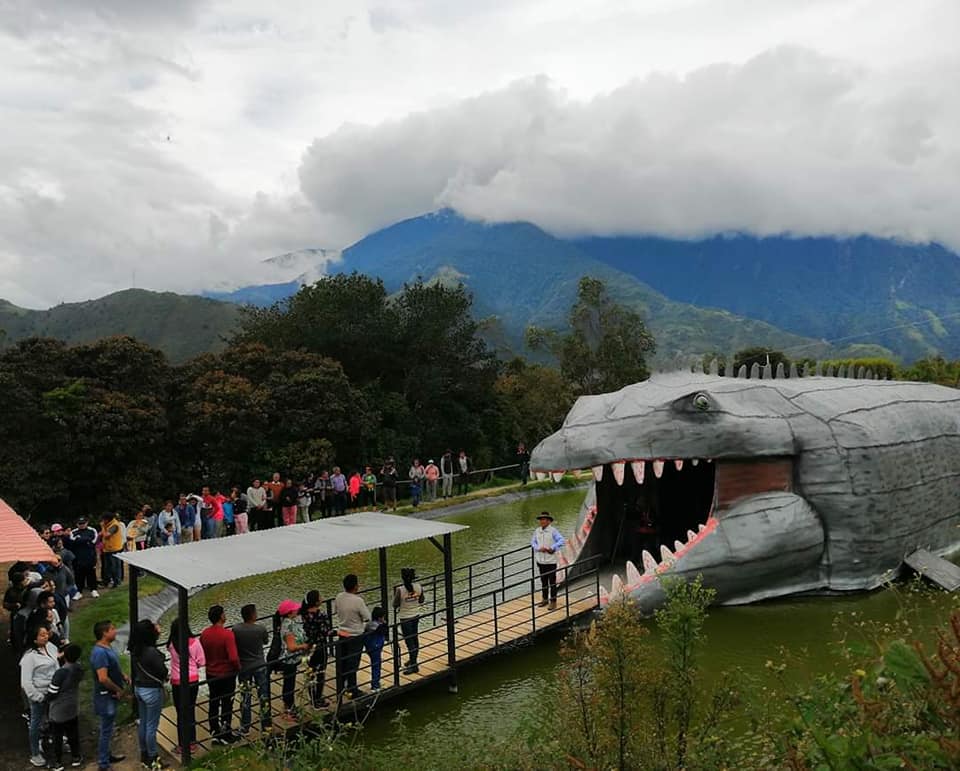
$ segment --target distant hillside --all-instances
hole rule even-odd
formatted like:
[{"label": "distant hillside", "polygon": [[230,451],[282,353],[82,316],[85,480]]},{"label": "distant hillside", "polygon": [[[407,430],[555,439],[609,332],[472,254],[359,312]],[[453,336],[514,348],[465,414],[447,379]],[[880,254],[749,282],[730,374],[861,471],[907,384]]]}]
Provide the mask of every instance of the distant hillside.
[{"label": "distant hillside", "polygon": [[231,303],[243,305],[252,305],[260,307],[267,307],[279,301],[284,300],[296,293],[301,285],[300,281],[295,280],[283,283],[247,286],[231,291],[203,291],[202,296],[206,298]]},{"label": "distant hillside", "polygon": [[935,244],[919,245],[866,237],[847,239],[823,238],[756,238],[739,235],[694,241],[680,241],[658,238],[592,238],[575,242],[579,249],[615,269],[624,271],[676,301],[714,307],[767,322],[794,333],[821,339],[876,343],[885,346],[907,361],[938,352],[953,359],[960,355],[960,256]]},{"label": "distant hillside", "polygon": [[458,275],[474,294],[477,317],[496,317],[504,333],[519,350],[524,328],[531,324],[561,329],[575,297],[578,279],[587,274],[603,279],[615,297],[642,312],[657,340],[659,360],[677,355],[715,351],[731,352],[753,345],[801,349],[804,355],[828,355],[830,348],[803,336],[788,333],[769,324],[741,317],[727,311],[702,308],[671,300],[630,275],[589,256],[575,243],[558,239],[529,223],[486,224],[467,221],[453,212],[443,211],[407,220],[371,234],[343,252],[342,270],[380,276],[391,291],[419,276],[428,279]]},{"label": "distant hillside", "polygon": [[198,297],[131,289],[114,293],[98,299],[79,303],[63,304],[41,311],[23,309],[0,299],[0,328],[5,334],[0,336],[0,345],[6,345],[31,336],[53,337],[71,343],[90,342],[103,337],[121,334],[129,335],[163,351],[172,362],[181,362],[200,353],[219,350],[223,347],[222,339],[232,331],[238,320],[240,311],[236,305]]}]

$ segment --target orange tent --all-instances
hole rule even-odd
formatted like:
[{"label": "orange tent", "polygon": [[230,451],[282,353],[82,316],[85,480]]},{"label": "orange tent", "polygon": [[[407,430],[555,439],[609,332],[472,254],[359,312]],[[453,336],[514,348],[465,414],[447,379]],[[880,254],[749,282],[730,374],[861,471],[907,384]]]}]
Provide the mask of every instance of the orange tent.
[{"label": "orange tent", "polygon": [[0,498],[0,532],[2,536],[0,540],[0,563],[19,561],[34,562],[47,561],[53,559],[54,553],[34,529],[7,504],[4,500]]}]

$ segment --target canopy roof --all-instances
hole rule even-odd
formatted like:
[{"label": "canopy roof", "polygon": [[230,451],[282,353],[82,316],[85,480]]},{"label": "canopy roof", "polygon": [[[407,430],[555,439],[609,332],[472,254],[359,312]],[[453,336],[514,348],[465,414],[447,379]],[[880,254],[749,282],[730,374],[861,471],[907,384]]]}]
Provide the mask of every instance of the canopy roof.
[{"label": "canopy roof", "polygon": [[145,570],[183,588],[190,589],[222,583],[242,578],[324,561],[354,553],[405,543],[464,530],[467,526],[429,520],[423,520],[374,512],[362,512],[355,514],[239,535],[184,544],[123,553],[118,556],[127,563]]},{"label": "canopy roof", "polygon": [[13,562],[18,561],[35,562],[48,561],[54,558],[53,551],[28,522],[15,512],[4,500],[0,498],[0,532],[2,536],[0,540],[0,562]]}]

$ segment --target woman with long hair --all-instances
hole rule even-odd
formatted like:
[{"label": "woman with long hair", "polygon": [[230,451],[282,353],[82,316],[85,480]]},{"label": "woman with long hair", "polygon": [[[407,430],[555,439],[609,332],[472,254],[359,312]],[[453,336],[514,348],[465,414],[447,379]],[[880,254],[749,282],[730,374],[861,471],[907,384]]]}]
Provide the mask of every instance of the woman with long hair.
[{"label": "woman with long hair", "polygon": [[404,640],[408,654],[408,659],[403,670],[403,674],[411,674],[419,672],[418,662],[419,646],[418,630],[421,607],[425,602],[425,596],[421,585],[415,581],[416,575],[414,568],[407,567],[401,569],[401,575],[402,585],[396,588],[393,603],[400,624],[401,634]]},{"label": "woman with long hair", "polygon": [[[181,683],[181,676],[179,630],[179,619],[174,619],[171,625],[169,637],[166,644],[170,657],[172,692],[177,718],[179,745],[176,752],[179,754],[183,746],[188,745],[193,752],[196,748],[195,708],[199,687],[199,669],[206,664],[204,653],[198,638],[187,628],[186,634],[188,641],[186,654],[188,659],[189,673],[189,683]],[[181,693],[185,688],[188,693],[188,708],[186,714],[182,713],[181,702]]]},{"label": "woman with long hair", "polygon": [[57,647],[50,642],[49,626],[45,623],[35,623],[30,629],[27,636],[27,647],[20,661],[21,686],[28,699],[30,708],[28,736],[31,756],[30,763],[37,767],[46,767],[46,760],[41,751],[41,729],[45,714],[46,706],[45,699],[54,675],[59,666]]},{"label": "woman with long hair", "polygon": [[156,647],[160,634],[160,628],[150,619],[143,619],[138,622],[132,631],[130,646],[134,666],[132,674],[139,715],[138,738],[142,765],[146,768],[162,769],[157,746],[156,736],[164,699],[164,686],[168,678],[168,673],[163,654]]},{"label": "woman with long hair", "polygon": [[313,648],[308,661],[310,672],[309,690],[314,708],[326,708],[329,702],[323,697],[325,682],[325,671],[328,659],[327,652],[328,638],[331,628],[327,614],[323,610],[320,593],[316,590],[310,590],[301,605],[300,612],[306,641]]}]

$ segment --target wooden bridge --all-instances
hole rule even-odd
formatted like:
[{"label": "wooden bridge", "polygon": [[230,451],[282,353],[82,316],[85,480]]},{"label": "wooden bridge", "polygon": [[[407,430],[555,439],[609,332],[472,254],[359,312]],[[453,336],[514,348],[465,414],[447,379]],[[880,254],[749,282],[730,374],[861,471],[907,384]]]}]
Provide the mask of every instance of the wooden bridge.
[{"label": "wooden bridge", "polygon": [[[458,668],[509,650],[539,635],[566,627],[599,607],[599,571],[595,564],[585,564],[577,577],[559,584],[557,608],[540,607],[540,581],[529,545],[456,568],[452,567],[449,535],[445,535],[443,546],[430,538],[445,554],[445,571],[418,579],[427,597],[420,619],[418,673],[403,673],[407,656],[398,620],[391,620],[388,642],[383,648],[380,690],[372,692],[370,658],[364,652],[356,677],[363,695],[356,699],[335,690],[345,667],[334,636],[329,643],[328,664],[320,679],[326,682],[323,692],[329,706],[315,710],[310,694],[315,677],[303,661],[299,662],[294,701],[300,714],[299,720],[288,717],[282,699],[282,673],[270,673],[269,715],[261,715],[258,693],[251,693],[252,724],[241,741],[254,741],[264,737],[259,725],[266,723],[268,733],[280,735],[313,718],[346,719],[430,683],[444,682],[453,693],[457,690]],[[201,681],[195,711],[196,747],[179,747],[177,709],[172,705],[163,709],[157,736],[160,748],[185,761],[214,748],[209,723],[208,683]],[[377,605],[387,608],[394,587],[383,584],[361,591],[369,607]],[[233,730],[240,730],[240,684],[232,702]],[[381,578],[386,577],[386,550],[381,547]],[[336,626],[331,599],[326,601],[328,615]],[[181,589],[181,616],[185,616],[185,590]],[[269,630],[270,618],[260,620]],[[131,599],[137,589],[131,586]]]}]

